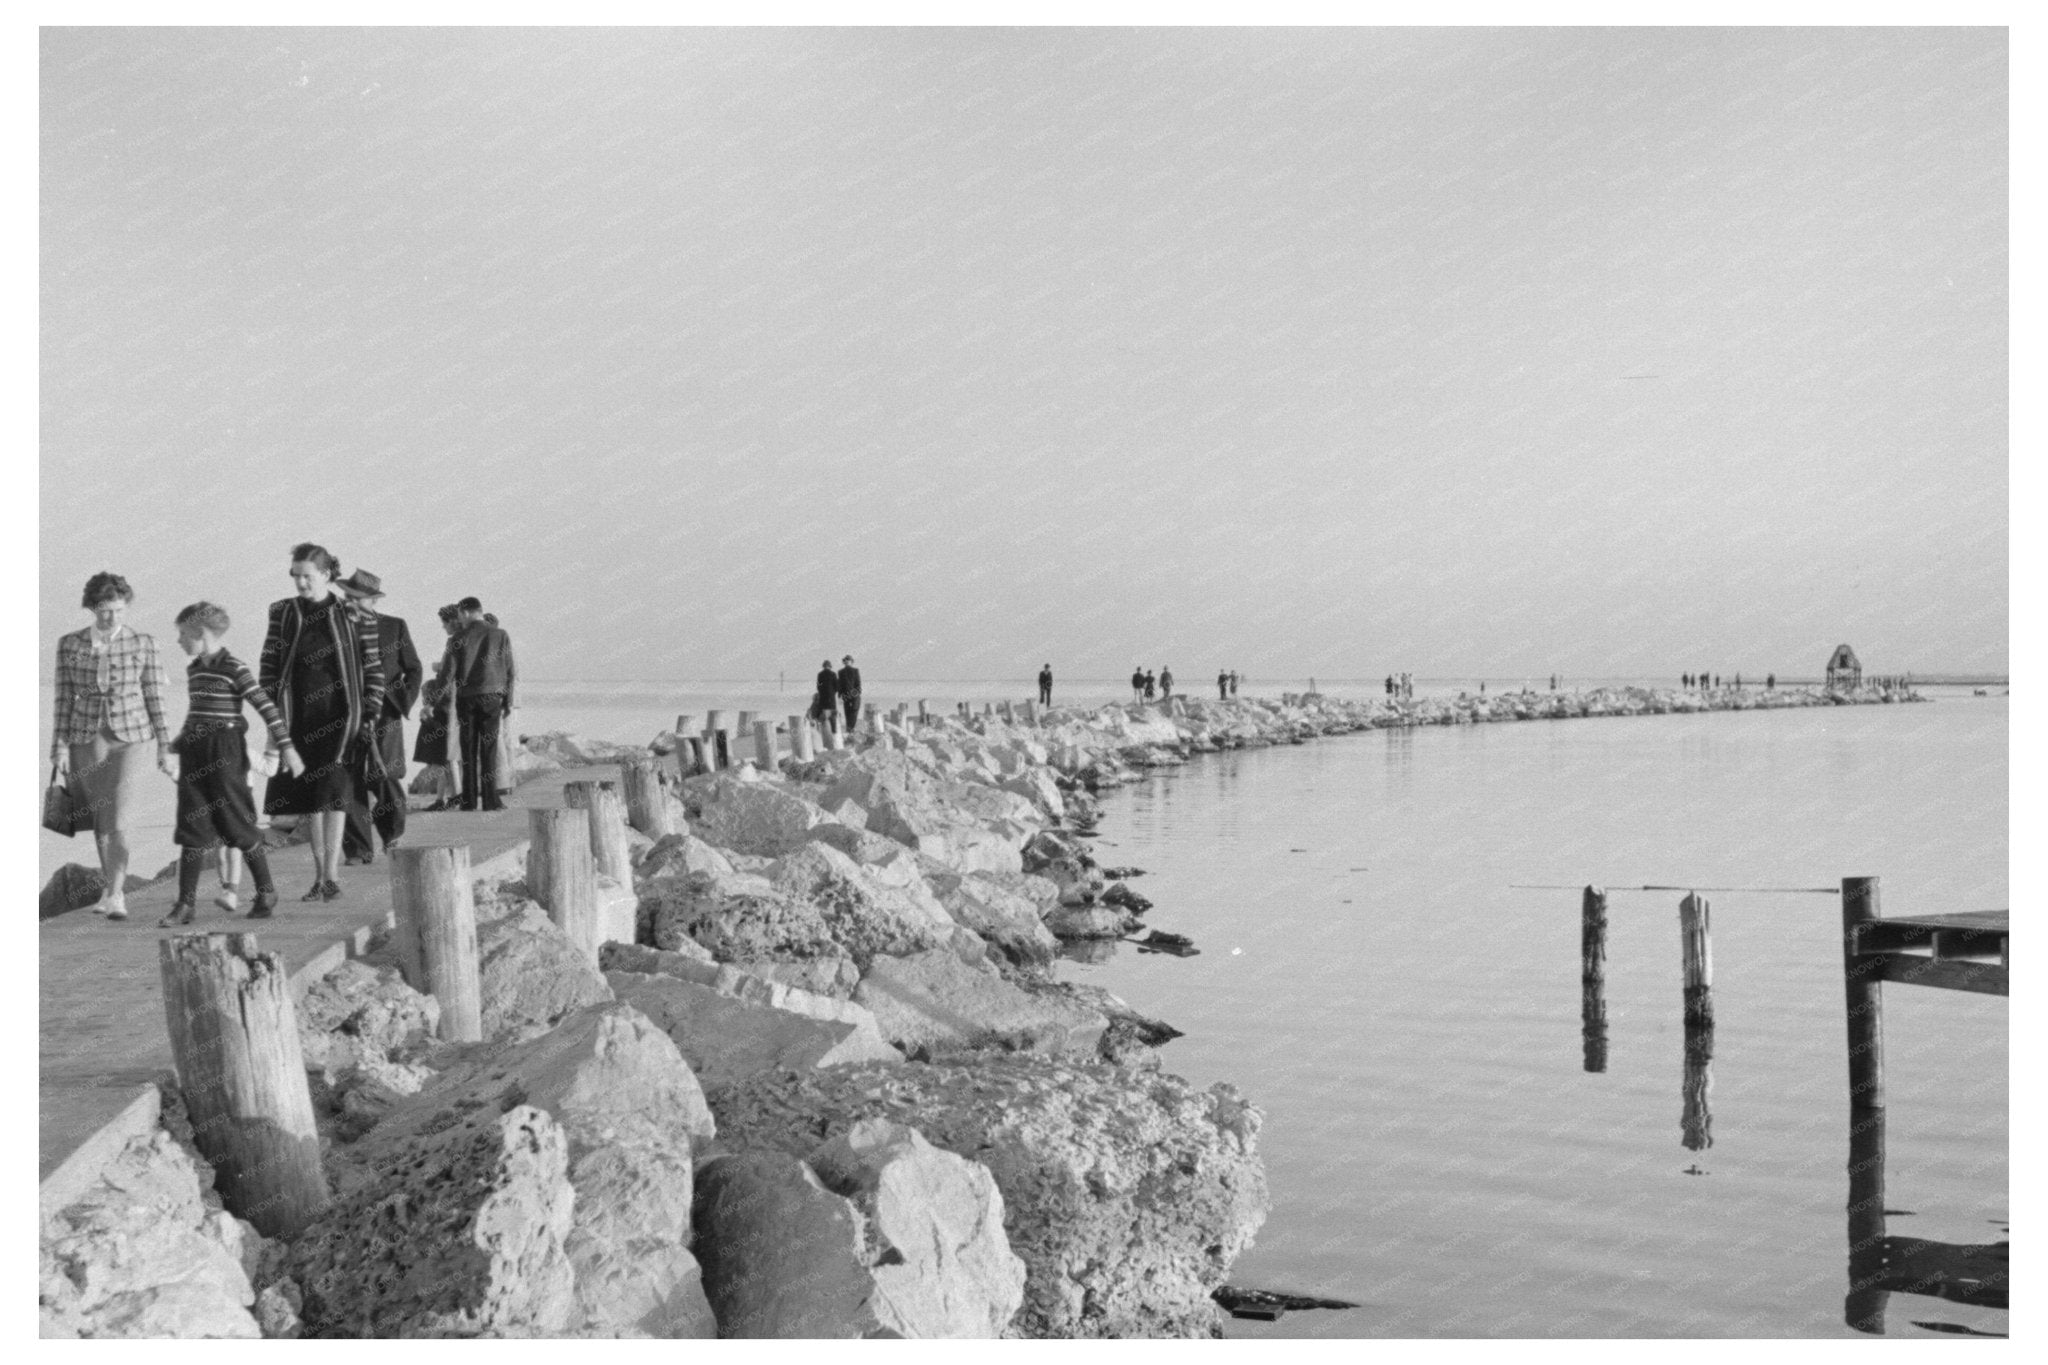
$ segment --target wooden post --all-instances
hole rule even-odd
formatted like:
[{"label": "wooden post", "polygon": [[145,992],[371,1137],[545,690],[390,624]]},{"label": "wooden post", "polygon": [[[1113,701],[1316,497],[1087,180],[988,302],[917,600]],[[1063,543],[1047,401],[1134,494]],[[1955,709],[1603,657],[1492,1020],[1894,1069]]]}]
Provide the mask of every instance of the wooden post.
[{"label": "wooden post", "polygon": [[571,942],[595,964],[598,958],[599,934],[597,890],[591,844],[590,811],[565,808],[533,808],[529,810],[530,843],[526,878],[529,894],[547,910],[550,919],[562,929]]},{"label": "wooden post", "polygon": [[577,781],[564,785],[564,800],[567,807],[590,811],[590,838],[595,871],[630,889],[633,883],[624,804],[614,784],[608,781]]},{"label": "wooden post", "polygon": [[811,735],[807,719],[801,715],[790,715],[788,719],[788,728],[792,758],[799,763],[809,763],[814,756]]},{"label": "wooden post", "polygon": [[734,733],[743,736],[751,735],[753,731],[753,726],[758,718],[758,713],[751,710],[739,710]]},{"label": "wooden post", "polygon": [[726,712],[722,709],[713,709],[706,712],[705,730],[708,732],[715,731],[721,728],[725,721]]},{"label": "wooden post", "polygon": [[873,703],[865,703],[862,708],[862,717],[867,729],[871,734],[878,729],[877,708]]},{"label": "wooden post", "polygon": [[673,732],[679,739],[697,733],[694,713],[678,713]]},{"label": "wooden post", "polygon": [[1713,1033],[1711,1028],[1687,1031],[1684,1038],[1681,1127],[1682,1145],[1689,1151],[1702,1151],[1712,1146],[1710,1104]]},{"label": "wooden post", "polygon": [[1841,883],[1849,1096],[1850,1151],[1848,1169],[1847,1231],[1850,1287],[1845,1300],[1845,1323],[1857,1331],[1883,1334],[1887,1293],[1876,1285],[1883,1273],[1885,1236],[1885,1105],[1880,981],[1860,955],[1861,926],[1880,918],[1879,878],[1850,876]]},{"label": "wooden post", "polygon": [[278,955],[259,952],[255,936],[244,934],[185,934],[159,940],[160,973],[173,1058],[197,1147],[214,1167],[214,1180],[226,1209],[270,1237],[296,1236],[329,1202],[288,978]]},{"label": "wooden post", "polygon": [[1582,1033],[1584,1070],[1593,1073],[1604,1073],[1607,1061],[1607,1023],[1604,996],[1604,971],[1606,954],[1607,898],[1605,889],[1587,885],[1582,894]]},{"label": "wooden post", "polygon": [[735,759],[732,732],[729,722],[722,719],[714,729],[712,735],[716,752],[715,765],[718,770],[728,769],[735,765]]},{"label": "wooden post", "polygon": [[776,747],[773,723],[765,721],[756,721],[752,727],[755,744],[757,765],[765,771],[773,773],[776,766]]},{"label": "wooden post", "polygon": [[704,742],[701,735],[691,735],[680,739],[678,744],[679,776],[688,777],[706,771]]},{"label": "wooden post", "polygon": [[621,770],[627,816],[632,827],[655,841],[674,832],[658,770],[649,759],[629,758],[622,761]]},{"label": "wooden post", "polygon": [[1709,902],[1695,893],[1689,893],[1681,902],[1679,909],[1682,943],[1684,989],[1684,1026],[1687,1030],[1713,1029],[1714,1021],[1711,988],[1711,954],[1709,928]]},{"label": "wooden post", "polygon": [[921,698],[917,700],[918,723],[922,725],[929,722],[929,711],[926,699]]},{"label": "wooden post", "polygon": [[391,851],[389,874],[396,930],[395,942],[403,975],[413,988],[436,998],[440,1012],[436,1036],[449,1042],[474,1042],[482,1040],[479,962],[469,847],[406,846]]}]

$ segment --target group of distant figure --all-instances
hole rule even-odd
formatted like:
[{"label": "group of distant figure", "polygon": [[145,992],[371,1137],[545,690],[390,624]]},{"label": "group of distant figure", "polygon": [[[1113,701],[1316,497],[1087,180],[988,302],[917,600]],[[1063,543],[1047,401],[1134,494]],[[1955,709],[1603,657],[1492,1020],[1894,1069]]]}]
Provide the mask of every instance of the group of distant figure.
[{"label": "group of distant figure", "polygon": [[862,680],[853,656],[844,655],[840,668],[835,670],[829,658],[824,660],[816,677],[813,699],[808,714],[811,721],[822,728],[852,734],[859,724],[862,706]]},{"label": "group of distant figure", "polygon": [[434,678],[422,687],[423,669],[405,620],[375,610],[384,593],[379,576],[360,569],[343,578],[338,560],[320,544],[302,543],[292,548],[288,572],[296,593],[270,604],[256,673],[225,648],[229,612],[208,600],[193,603],[175,615],[178,643],[187,657],[188,710],[179,734],[170,735],[162,707],[165,676],[154,639],[124,622],[134,591],[121,575],[102,571],[88,579],[81,601],[94,623],[59,639],[56,662],[51,786],[63,786],[78,828],[91,826],[104,883],[96,912],[123,921],[130,829],[152,738],[158,770],[177,781],[175,843],[180,848],[178,898],[163,924],[191,924],[207,854],[215,855],[223,890],[213,904],[235,914],[242,863],[254,874],[257,894],[249,918],[272,917],[278,903],[251,781],[243,706],[255,709],[269,733],[262,815],[304,818],[310,831],[316,878],[303,901],[330,901],[341,895],[337,866],[373,861],[376,834],[388,850],[399,841],[406,824],[404,721],[418,697],[429,705],[413,759],[440,767],[445,795],[465,809],[499,809],[512,774],[501,756],[501,722],[512,708],[515,670],[509,638],[473,596],[440,610],[448,642]]},{"label": "group of distant figure", "polygon": [[[1685,690],[1704,690],[1719,689],[1724,684],[1721,675],[1704,674],[1682,674],[1682,685]],[[1735,690],[1742,690],[1744,686],[1742,676],[1737,672],[1729,682]],[[1765,679],[1764,686],[1766,690],[1775,690],[1775,673],[1769,673]]]},{"label": "group of distant figure", "polygon": [[1385,693],[1389,698],[1412,699],[1413,693],[1413,674],[1401,673],[1386,676],[1384,687]]}]

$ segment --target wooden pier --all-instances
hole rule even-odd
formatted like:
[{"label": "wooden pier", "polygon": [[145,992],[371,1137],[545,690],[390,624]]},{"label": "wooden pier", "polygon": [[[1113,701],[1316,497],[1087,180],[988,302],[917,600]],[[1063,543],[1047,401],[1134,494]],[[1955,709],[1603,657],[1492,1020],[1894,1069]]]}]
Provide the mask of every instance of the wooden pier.
[{"label": "wooden pier", "polygon": [[1880,915],[1877,878],[1860,876],[1842,882],[1843,945],[1850,1094],[1849,1196],[1848,1200],[1849,1290],[1845,1299],[1845,1323],[1858,1332],[1883,1335],[1889,1294],[1917,1294],[1980,1307],[2008,1309],[2009,1243],[1959,1244],[1886,1234],[1885,1119],[1881,984],[1890,982],[2001,996],[2009,996],[2009,911],[1885,918]]}]

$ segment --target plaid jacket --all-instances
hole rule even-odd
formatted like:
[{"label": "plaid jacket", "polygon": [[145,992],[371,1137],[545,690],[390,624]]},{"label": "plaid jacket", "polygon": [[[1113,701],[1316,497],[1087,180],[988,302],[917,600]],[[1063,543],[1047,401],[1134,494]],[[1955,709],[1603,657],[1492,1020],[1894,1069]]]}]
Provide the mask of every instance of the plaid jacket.
[{"label": "plaid jacket", "polygon": [[[342,744],[344,752],[362,730],[365,716],[373,719],[379,714],[386,683],[378,632],[373,617],[357,605],[342,600],[327,616],[328,629],[335,646],[347,704],[347,721]],[[298,640],[304,625],[305,610],[298,598],[285,598],[270,604],[267,631],[259,659],[260,686],[275,699],[287,728],[291,726],[295,700],[292,689],[292,666]]]},{"label": "plaid jacket", "polygon": [[153,736],[162,743],[170,739],[162,704],[165,676],[153,638],[125,627],[109,646],[109,687],[103,693],[98,684],[90,627],[62,636],[58,644],[55,675],[55,706],[52,759],[68,744],[89,742],[105,723],[120,740],[136,742]]}]

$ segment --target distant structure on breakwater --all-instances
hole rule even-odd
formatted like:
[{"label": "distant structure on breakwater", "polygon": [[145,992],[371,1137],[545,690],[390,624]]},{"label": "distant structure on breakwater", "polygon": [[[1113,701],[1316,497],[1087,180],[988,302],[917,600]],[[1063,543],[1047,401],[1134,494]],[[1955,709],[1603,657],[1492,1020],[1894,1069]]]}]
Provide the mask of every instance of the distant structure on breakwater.
[{"label": "distant structure on breakwater", "polygon": [[1845,643],[1838,646],[1830,657],[1825,670],[1826,685],[1830,690],[1839,689],[1853,690],[1861,685],[1862,671],[1860,661],[1851,647]]}]

